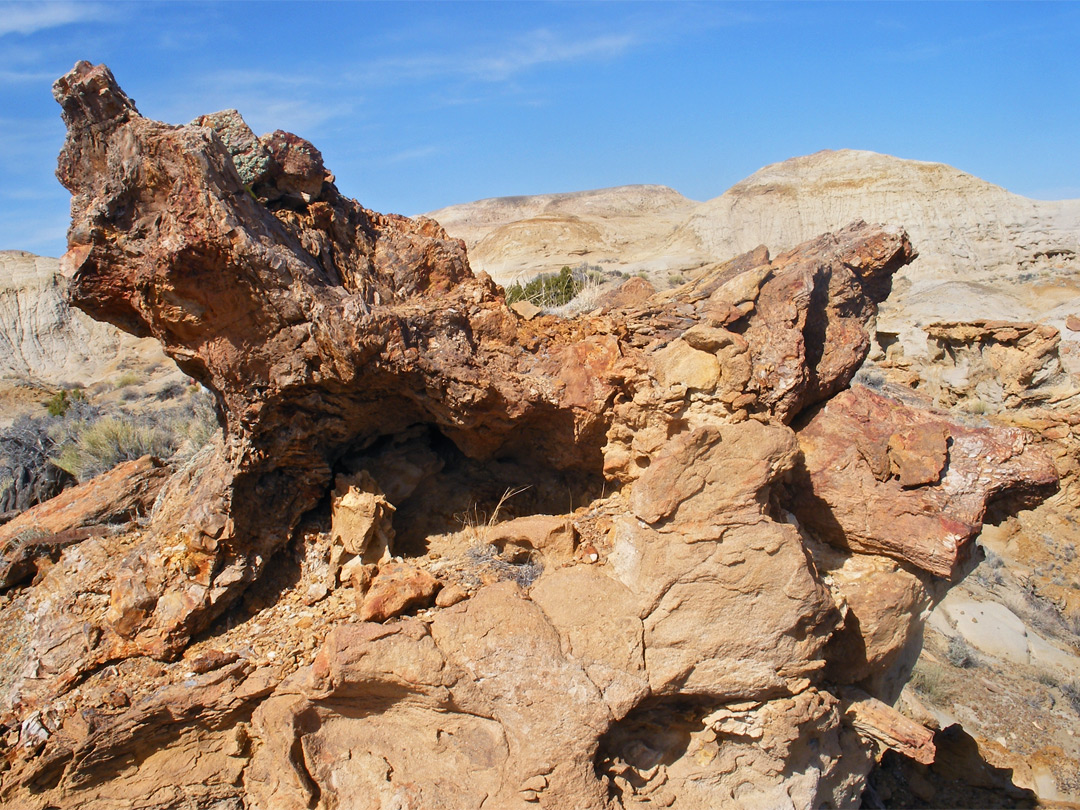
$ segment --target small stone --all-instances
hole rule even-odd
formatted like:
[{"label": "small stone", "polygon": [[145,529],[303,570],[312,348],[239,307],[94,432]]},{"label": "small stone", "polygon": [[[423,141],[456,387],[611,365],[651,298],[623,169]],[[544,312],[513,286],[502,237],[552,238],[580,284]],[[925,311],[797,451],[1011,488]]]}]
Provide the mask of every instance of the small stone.
[{"label": "small stone", "polygon": [[436,597],[435,602],[436,606],[441,607],[449,607],[462,601],[468,598],[468,593],[459,585],[454,582],[442,588]]},{"label": "small stone", "polygon": [[327,586],[322,583],[313,583],[305,592],[301,601],[307,606],[313,605],[325,598],[328,592]]},{"label": "small stone", "polygon": [[358,610],[360,620],[381,622],[398,615],[413,607],[421,607],[429,605],[439,587],[438,581],[426,571],[405,563],[391,563],[380,566],[370,588],[363,599],[359,601]]},{"label": "small stone", "polygon": [[510,309],[527,321],[531,320],[542,313],[542,309],[527,301],[521,300],[510,305]]},{"label": "small stone", "polygon": [[234,651],[211,650],[191,660],[188,665],[190,670],[196,674],[202,674],[223,667],[236,661],[240,658],[240,655]]},{"label": "small stone", "polygon": [[599,553],[595,546],[591,543],[585,543],[578,551],[578,555],[580,559],[588,563],[594,563],[599,561]]}]

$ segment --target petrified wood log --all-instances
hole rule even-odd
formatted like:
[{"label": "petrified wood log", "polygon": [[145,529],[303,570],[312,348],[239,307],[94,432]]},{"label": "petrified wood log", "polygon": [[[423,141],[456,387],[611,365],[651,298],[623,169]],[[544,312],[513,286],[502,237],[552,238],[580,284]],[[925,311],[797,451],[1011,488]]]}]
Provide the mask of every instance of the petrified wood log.
[{"label": "petrified wood log", "polygon": [[[58,175],[74,196],[65,265],[76,305],[137,334],[156,336],[184,370],[215,392],[225,435],[169,480],[144,531],[86,540],[68,548],[37,584],[14,594],[0,613],[0,629],[9,639],[0,685],[12,767],[0,779],[0,798],[14,806],[107,807],[120,796],[136,807],[419,807],[579,808],[855,806],[879,736],[907,745],[919,732],[848,710],[838,697],[846,683],[873,691],[922,631],[917,617],[880,639],[870,634],[893,602],[867,597],[868,584],[898,576],[918,609],[930,600],[923,579],[887,559],[848,567],[844,551],[814,552],[838,573],[827,584],[807,551],[816,544],[790,513],[808,486],[823,500],[829,479],[804,460],[793,422],[846,387],[869,349],[867,326],[895,271],[915,255],[903,231],[857,223],[771,259],[765,247],[706,269],[677,289],[566,321],[553,315],[518,316],[489,278],[471,274],[463,247],[433,222],[377,214],[340,195],[314,146],[286,132],[256,138],[234,111],[175,127],[142,118],[106,68],[80,63],[54,86],[69,130]],[[435,551],[425,522],[468,481],[517,469],[551,505],[564,481],[583,480],[569,514],[541,517],[537,507],[500,531],[477,513]],[[897,427],[885,439],[899,472],[860,480],[867,502],[945,480],[946,432]],[[348,493],[371,495],[363,536],[378,522],[385,544],[413,537],[407,562],[368,561],[362,537],[341,537]],[[927,555],[897,539],[839,540],[827,539],[925,565]],[[878,447],[882,427],[857,421],[836,439],[844,448]],[[972,491],[986,496],[1028,486],[1020,463]],[[449,596],[415,617],[394,618],[411,604],[427,605],[440,585]]]},{"label": "petrified wood log", "polygon": [[[156,655],[166,654],[208,621],[288,538],[299,517],[324,495],[340,458],[420,423],[433,426],[470,458],[521,457],[559,469],[580,469],[627,481],[695,411],[719,411],[725,419],[753,413],[782,422],[846,385],[868,350],[866,326],[894,271],[916,255],[903,233],[859,224],[770,260],[764,248],[711,270],[683,288],[638,308],[568,321],[548,317],[523,322],[506,307],[499,287],[470,272],[462,244],[447,237],[437,223],[376,214],[339,194],[315,147],[285,132],[257,140],[236,115],[222,113],[179,128],[142,118],[105,67],[81,63],[54,86],[69,130],[57,174],[73,195],[70,246],[63,262],[75,306],[136,334],[156,336],[184,370],[215,392],[226,431],[225,455],[207,463],[198,516],[178,514],[159,530],[205,536],[214,574],[194,609],[157,616],[146,634],[131,627],[125,635]],[[672,387],[685,391],[687,414],[668,413],[658,405]],[[135,577],[169,586],[160,571],[136,571]]]}]

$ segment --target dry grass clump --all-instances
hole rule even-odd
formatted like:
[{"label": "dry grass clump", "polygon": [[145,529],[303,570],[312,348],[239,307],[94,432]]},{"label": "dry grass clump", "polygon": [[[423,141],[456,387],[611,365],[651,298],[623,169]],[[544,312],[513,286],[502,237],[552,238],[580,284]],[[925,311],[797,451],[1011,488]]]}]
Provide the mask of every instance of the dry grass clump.
[{"label": "dry grass clump", "polygon": [[20,481],[33,482],[56,476],[58,469],[82,482],[111,469],[119,463],[149,454],[165,460],[188,457],[210,441],[220,429],[210,394],[202,389],[187,392],[182,401],[167,408],[147,409],[137,413],[115,408],[107,410],[91,402],[83,392],[61,392],[47,403],[47,413],[40,416],[24,416],[0,433],[0,503],[10,499],[8,491]]},{"label": "dry grass clump", "polygon": [[170,457],[177,448],[174,434],[151,420],[126,419],[116,416],[108,416],[75,425],[62,442],[60,452],[53,457],[53,463],[76,477],[79,481],[85,481],[111,469],[121,462],[136,459],[148,454],[163,458]]},{"label": "dry grass clump", "polygon": [[210,394],[200,391],[189,396],[186,402],[175,407],[133,415],[123,411],[62,422],[55,431],[56,450],[51,459],[55,465],[84,481],[111,469],[120,463],[147,455],[168,459],[177,455],[188,457],[209,442],[219,429]]}]

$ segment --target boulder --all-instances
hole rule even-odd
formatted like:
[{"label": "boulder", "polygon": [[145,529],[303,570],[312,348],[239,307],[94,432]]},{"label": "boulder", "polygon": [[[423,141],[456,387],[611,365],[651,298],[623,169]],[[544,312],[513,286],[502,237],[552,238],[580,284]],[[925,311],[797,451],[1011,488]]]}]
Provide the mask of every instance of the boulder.
[{"label": "boulder", "polygon": [[916,407],[859,385],[834,397],[797,432],[805,460],[793,512],[822,539],[845,548],[891,556],[943,578],[957,577],[973,551],[973,543],[992,500],[1010,499],[1015,506],[1034,505],[1057,490],[1059,476],[1049,457],[1033,446],[1030,434],[1012,427],[966,424],[939,412]]}]

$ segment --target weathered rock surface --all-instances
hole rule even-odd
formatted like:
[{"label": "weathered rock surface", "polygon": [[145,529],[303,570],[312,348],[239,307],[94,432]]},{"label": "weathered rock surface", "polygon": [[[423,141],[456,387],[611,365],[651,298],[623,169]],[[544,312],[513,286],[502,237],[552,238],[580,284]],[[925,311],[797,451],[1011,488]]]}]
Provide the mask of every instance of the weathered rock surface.
[{"label": "weathered rock surface", "polygon": [[913,407],[859,385],[834,397],[797,433],[804,455],[806,476],[795,498],[794,513],[822,539],[848,548],[892,556],[940,577],[955,577],[974,549],[973,543],[992,499],[1009,497],[1018,500],[1020,506],[1035,506],[1058,488],[1058,473],[1047,456],[1026,451],[1032,437],[1025,430],[966,426],[952,418]]},{"label": "weathered rock surface", "polygon": [[101,532],[149,514],[158,493],[170,472],[157,460],[148,456],[137,460],[122,463],[106,473],[88,482],[66,490],[50,500],[22,513],[0,528],[0,589],[6,588],[33,574],[43,559],[55,562],[64,547],[84,539],[96,531]]},{"label": "weathered rock surface", "polygon": [[921,255],[896,276],[896,291],[882,307],[876,324],[883,343],[893,341],[909,355],[926,356],[925,325],[940,321],[975,320],[1040,321],[1061,330],[1065,340],[1064,360],[1071,369],[1080,369],[1080,345],[1066,323],[1080,313],[1080,287],[1076,284],[1080,239],[1080,201],[1029,200],[948,166],[854,150],[827,150],[764,167],[711,201],[692,203],[665,189],[646,194],[641,187],[482,201],[444,208],[431,214],[453,235],[466,239],[474,265],[502,283],[584,261],[627,272],[647,271],[666,287],[670,275],[743,253],[762,243],[780,251],[857,219],[905,227]]},{"label": "weathered rock surface", "polygon": [[[462,246],[433,223],[376,214],[339,195],[314,146],[285,132],[258,138],[230,111],[175,128],[142,118],[105,68],[80,63],[54,87],[69,130],[58,174],[74,195],[66,267],[75,304],[138,335],[154,335],[183,369],[216,393],[226,435],[172,476],[157,498],[148,526],[74,543],[35,584],[5,596],[0,617],[6,644],[0,669],[9,769],[0,778],[0,800],[18,807],[322,807],[677,808],[855,806],[880,743],[928,757],[927,736],[871,700],[899,682],[922,630],[918,617],[876,633],[897,608],[879,595],[906,590],[919,614],[938,594],[929,574],[916,575],[875,552],[922,560],[917,544],[871,536],[843,552],[819,549],[811,521],[792,518],[803,485],[800,416],[845,388],[871,348],[867,329],[894,273],[915,256],[903,231],[858,223],[771,258],[764,247],[705,269],[677,290],[573,320],[517,316],[487,276],[473,277]],[[1051,485],[1047,467],[1018,431],[987,427],[985,443],[1010,449],[992,475],[966,480],[961,518],[974,526],[992,493]],[[897,428],[896,456],[910,489],[927,488],[942,442],[921,442],[914,416]],[[889,477],[861,480],[864,499],[892,505],[908,491]],[[881,426],[861,424],[838,439],[846,449],[877,441]],[[454,596],[427,608],[440,584]],[[965,429],[941,419],[941,430],[960,437]]]},{"label": "weathered rock surface", "polygon": [[57,260],[18,251],[0,251],[0,380],[54,386],[64,384],[85,386],[116,372],[118,361],[136,358],[148,364],[169,362],[156,341],[139,340],[108,324],[102,323],[69,306],[66,297],[67,281],[60,273]]},{"label": "weathered rock surface", "polygon": [[[941,601],[929,618],[925,647],[899,705],[910,715],[939,729],[937,739],[950,741],[943,758],[925,773],[932,778],[918,783],[919,791],[936,803],[985,803],[990,788],[1011,797],[1017,807],[1080,801],[1080,745],[1074,735],[1076,705],[1069,698],[1080,679],[1080,648],[1076,647],[1080,613],[1080,564],[1075,550],[1080,538],[1075,516],[1079,501],[1080,416],[1077,412],[1077,379],[1062,367],[1058,330],[1043,323],[975,321],[930,324],[931,352],[922,359],[888,351],[864,377],[914,385],[956,421],[978,424],[990,419],[1023,429],[1054,464],[1060,479],[1060,490],[1034,509],[1021,512],[985,528],[978,541],[986,558]],[[905,770],[891,760],[875,781],[883,792],[892,791],[898,805],[908,793],[894,781]]]}]

